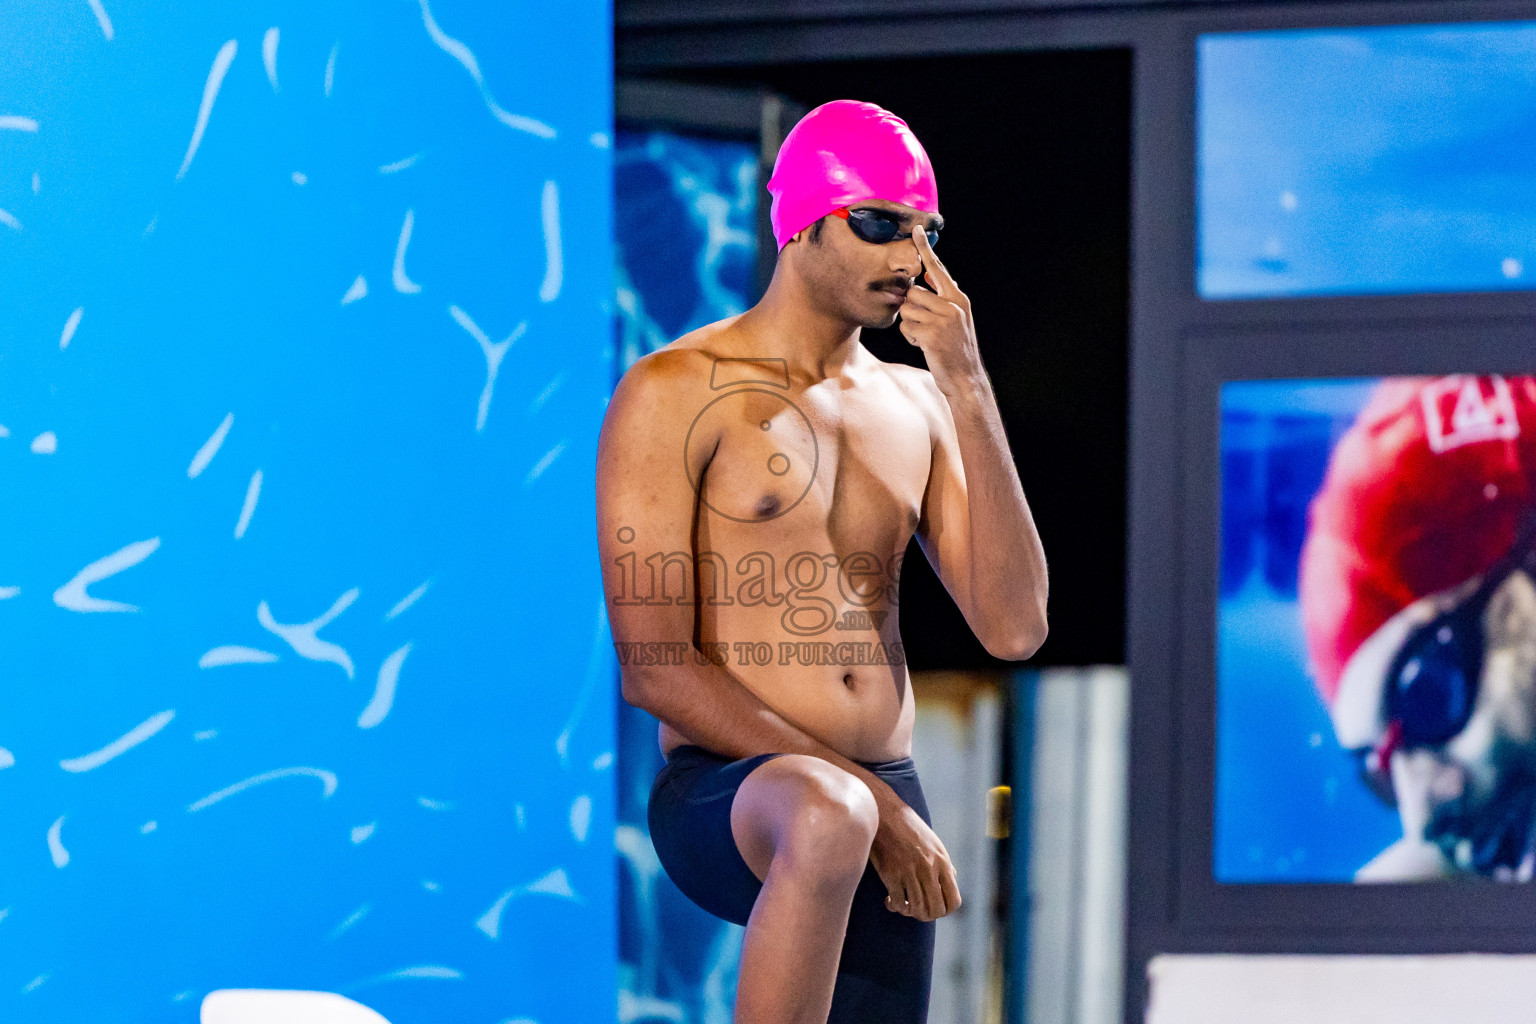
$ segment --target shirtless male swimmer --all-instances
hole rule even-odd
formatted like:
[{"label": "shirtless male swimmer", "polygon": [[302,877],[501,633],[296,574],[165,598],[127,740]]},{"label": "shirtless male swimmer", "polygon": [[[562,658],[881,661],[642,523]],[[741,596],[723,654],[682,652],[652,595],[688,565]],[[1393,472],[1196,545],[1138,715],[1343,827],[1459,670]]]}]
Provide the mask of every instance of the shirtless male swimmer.
[{"label": "shirtless male swimmer", "polygon": [[[968,301],[933,253],[941,220],[929,158],[904,122],[876,105],[843,100],[813,109],[785,138],[768,187],[779,254],[770,287],[753,309],[686,335],[636,363],[617,386],[601,434],[597,473],[599,544],[625,700],[657,716],[666,762],[650,792],[649,821],[661,864],[683,892],[707,911],[746,926],[736,1002],[736,1024],[920,1024],[927,1019],[935,922],[961,905],[953,864],[933,830],[910,753],[915,709],[895,614],[900,560],[913,533],[984,647],[1001,659],[1027,659],[1046,638],[1047,566],[979,354]],[[860,343],[860,328],[890,326],[899,316],[904,337],[923,350],[929,371],[880,362]]]}]

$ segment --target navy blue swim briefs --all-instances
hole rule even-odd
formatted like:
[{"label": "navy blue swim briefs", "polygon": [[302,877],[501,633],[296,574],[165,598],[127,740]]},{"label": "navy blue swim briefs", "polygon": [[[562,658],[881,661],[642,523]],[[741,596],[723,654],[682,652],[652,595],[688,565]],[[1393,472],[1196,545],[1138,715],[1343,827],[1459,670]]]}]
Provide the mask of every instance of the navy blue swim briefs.
[{"label": "navy blue swim briefs", "polygon": [[[730,825],[731,806],[737,789],[754,768],[782,754],[767,753],[733,761],[692,744],[675,748],[653,782],[648,809],[649,828],[656,851],[666,874],[689,899],[716,917],[745,926],[762,885],[739,853]],[[884,904],[888,889],[868,863],[853,898],[828,1024],[926,1024],[933,961],[935,925],[890,911]],[[857,762],[889,785],[929,825],[932,821],[911,757],[885,762]]]}]

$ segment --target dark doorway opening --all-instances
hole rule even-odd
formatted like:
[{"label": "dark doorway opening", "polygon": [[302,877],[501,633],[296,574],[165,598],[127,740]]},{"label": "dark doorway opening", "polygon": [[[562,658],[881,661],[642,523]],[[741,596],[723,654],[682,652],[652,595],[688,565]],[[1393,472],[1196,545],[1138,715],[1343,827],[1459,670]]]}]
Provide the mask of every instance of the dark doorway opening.
[{"label": "dark doorway opening", "polygon": [[[973,305],[983,357],[991,375],[1024,487],[1044,540],[1051,572],[1050,637],[1033,662],[1037,666],[1124,663],[1130,194],[1131,50],[1096,50],[782,64],[712,69],[687,76],[692,82],[765,87],[807,106],[845,97],[877,102],[909,121],[935,165],[946,224],[940,254]],[[981,669],[1005,667],[987,655],[915,545],[906,558],[901,605],[903,639],[913,669]],[[921,365],[922,355],[893,330],[867,332],[866,343],[881,358]]]}]

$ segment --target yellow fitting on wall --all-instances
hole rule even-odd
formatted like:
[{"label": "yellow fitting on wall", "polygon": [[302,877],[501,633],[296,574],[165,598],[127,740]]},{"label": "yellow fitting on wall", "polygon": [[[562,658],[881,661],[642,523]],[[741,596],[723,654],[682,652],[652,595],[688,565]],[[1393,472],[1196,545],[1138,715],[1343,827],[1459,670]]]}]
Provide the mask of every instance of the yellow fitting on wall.
[{"label": "yellow fitting on wall", "polygon": [[1010,835],[1011,813],[1011,789],[1007,785],[990,788],[987,797],[987,836],[996,839],[1006,838]]}]

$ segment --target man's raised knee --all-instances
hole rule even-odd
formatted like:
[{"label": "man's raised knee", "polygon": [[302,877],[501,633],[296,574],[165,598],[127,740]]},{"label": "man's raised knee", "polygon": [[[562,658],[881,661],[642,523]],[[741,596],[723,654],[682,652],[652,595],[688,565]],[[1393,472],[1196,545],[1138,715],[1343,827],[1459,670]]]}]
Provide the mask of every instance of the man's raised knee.
[{"label": "man's raised knee", "polygon": [[813,868],[862,870],[878,826],[878,807],[868,786],[860,779],[830,763],[809,757],[815,763],[798,772],[791,793],[792,806],[788,808],[776,847],[776,854],[786,855]]}]

